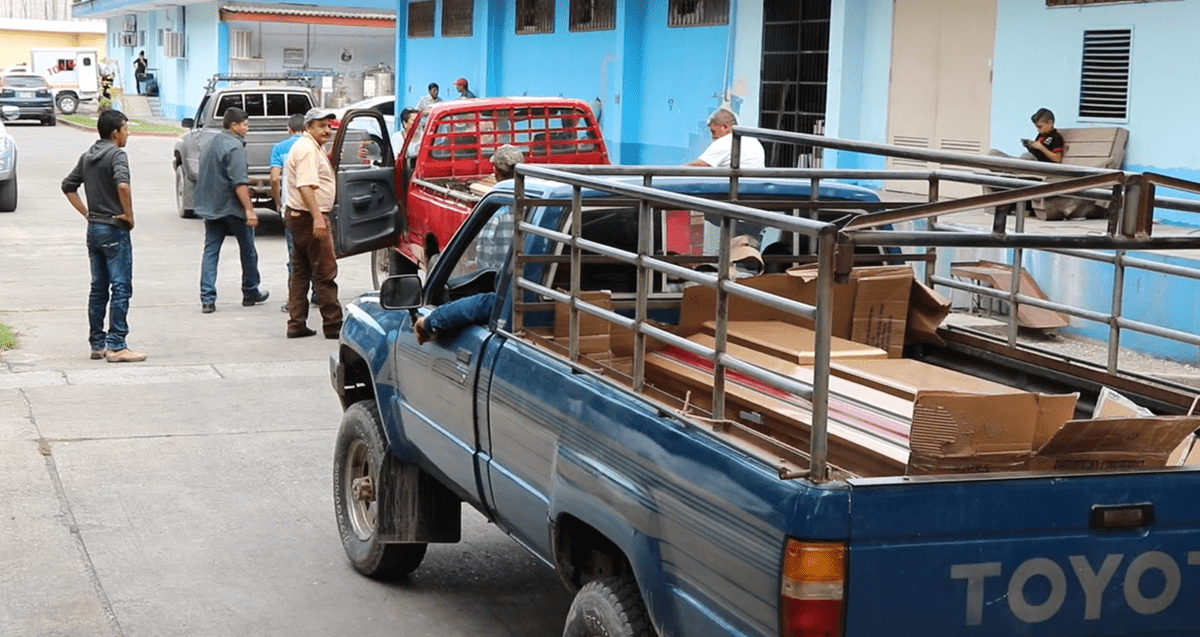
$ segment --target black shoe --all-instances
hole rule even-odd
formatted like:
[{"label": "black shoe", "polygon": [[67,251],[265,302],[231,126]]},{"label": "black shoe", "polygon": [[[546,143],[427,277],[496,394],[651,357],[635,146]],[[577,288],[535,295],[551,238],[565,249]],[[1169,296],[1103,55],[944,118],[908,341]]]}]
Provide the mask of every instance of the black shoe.
[{"label": "black shoe", "polygon": [[202,303],[202,313],[206,314],[215,312],[215,303]]},{"label": "black shoe", "polygon": [[269,297],[269,292],[264,290],[260,292],[259,291],[257,296],[248,297],[244,297],[242,302],[243,306],[249,307],[266,301]]},{"label": "black shoe", "polygon": [[296,331],[288,331],[286,335],[288,339],[293,338],[300,338],[312,336],[316,334],[316,331],[307,327],[301,329]]}]

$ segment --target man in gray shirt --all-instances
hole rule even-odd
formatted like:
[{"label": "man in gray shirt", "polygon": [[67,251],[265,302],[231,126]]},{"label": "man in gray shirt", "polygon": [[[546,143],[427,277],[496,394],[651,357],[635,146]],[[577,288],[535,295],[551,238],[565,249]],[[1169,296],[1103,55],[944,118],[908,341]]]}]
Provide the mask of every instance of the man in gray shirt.
[{"label": "man in gray shirt", "polygon": [[[91,274],[91,285],[88,307],[91,360],[106,359],[110,362],[141,362],[147,355],[127,349],[128,326],[126,321],[132,290],[132,251],[130,233],[134,225],[128,159],[124,150],[129,134],[126,116],[119,111],[109,110],[100,114],[97,121],[99,140],[81,156],[75,167],[62,183],[62,190],[73,207],[88,220],[87,243]],[[84,186],[87,199],[86,207],[78,192],[79,187]],[[108,331],[104,329],[106,306],[109,320]]]},{"label": "man in gray shirt", "polygon": [[194,204],[196,214],[205,221],[205,242],[201,268],[200,297],[203,313],[215,312],[217,270],[221,246],[227,233],[233,235],[238,242],[242,269],[242,305],[251,306],[266,301],[270,293],[259,289],[258,257],[254,241],[254,228],[259,224],[248,192],[248,160],[244,138],[250,127],[247,112],[232,106],[223,115],[223,130],[211,138],[202,150],[198,172]]}]

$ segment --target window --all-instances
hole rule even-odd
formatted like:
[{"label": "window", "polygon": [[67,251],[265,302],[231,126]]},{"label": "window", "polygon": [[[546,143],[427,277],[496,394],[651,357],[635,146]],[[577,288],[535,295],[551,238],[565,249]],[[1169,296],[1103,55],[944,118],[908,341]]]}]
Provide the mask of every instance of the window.
[{"label": "window", "polygon": [[614,0],[570,0],[569,31],[587,31],[610,30],[615,29],[615,5]]},{"label": "window", "polygon": [[263,116],[266,114],[265,99],[263,94],[255,93],[246,93],[244,101],[244,108],[248,115],[253,117],[258,116]]},{"label": "window", "polygon": [[298,113],[305,114],[313,105],[311,100],[307,95],[299,93],[292,93],[287,95],[287,116]]},{"label": "window", "polygon": [[414,38],[434,37],[434,24],[435,4],[434,0],[420,1],[409,4],[408,25],[408,38]]},{"label": "window", "polygon": [[474,0],[443,0],[442,23],[442,37],[469,36],[473,35],[473,8]]},{"label": "window", "polygon": [[517,0],[516,7],[516,34],[554,33],[554,0]]},{"label": "window", "polygon": [[1131,41],[1131,29],[1104,29],[1084,31],[1080,89],[1079,118],[1127,119]]},{"label": "window", "polygon": [[230,108],[244,108],[243,95],[234,93],[235,94],[227,94],[222,96],[217,105],[214,117],[218,118],[223,117],[224,113]]},{"label": "window", "polygon": [[682,27],[727,25],[729,21],[729,0],[670,0],[668,12],[668,27]]}]

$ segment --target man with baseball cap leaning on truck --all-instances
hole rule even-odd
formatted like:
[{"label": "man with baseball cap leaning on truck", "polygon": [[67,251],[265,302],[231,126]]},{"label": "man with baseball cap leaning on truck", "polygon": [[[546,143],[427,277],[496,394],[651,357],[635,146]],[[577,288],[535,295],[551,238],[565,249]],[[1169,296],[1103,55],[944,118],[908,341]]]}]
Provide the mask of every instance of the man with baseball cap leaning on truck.
[{"label": "man with baseball cap leaning on truck", "polygon": [[306,112],[304,119],[304,133],[294,144],[286,157],[284,169],[286,185],[284,220],[293,237],[292,258],[293,267],[289,277],[287,338],[312,337],[316,332],[307,326],[309,303],[307,298],[308,284],[312,280],[322,318],[323,335],[328,339],[338,338],[342,323],[342,310],[337,298],[337,266],[328,216],[335,199],[336,183],[332,165],[323,147],[331,135],[330,123],[337,117],[333,110],[314,108]]}]

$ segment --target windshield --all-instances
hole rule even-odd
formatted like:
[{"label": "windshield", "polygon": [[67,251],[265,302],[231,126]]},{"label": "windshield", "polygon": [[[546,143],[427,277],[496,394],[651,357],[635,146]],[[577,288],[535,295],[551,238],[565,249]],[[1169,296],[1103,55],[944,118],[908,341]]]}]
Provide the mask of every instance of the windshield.
[{"label": "windshield", "polygon": [[18,88],[44,88],[48,86],[47,82],[42,77],[31,75],[26,76],[18,75],[9,75],[2,78],[2,84],[7,87]]}]

